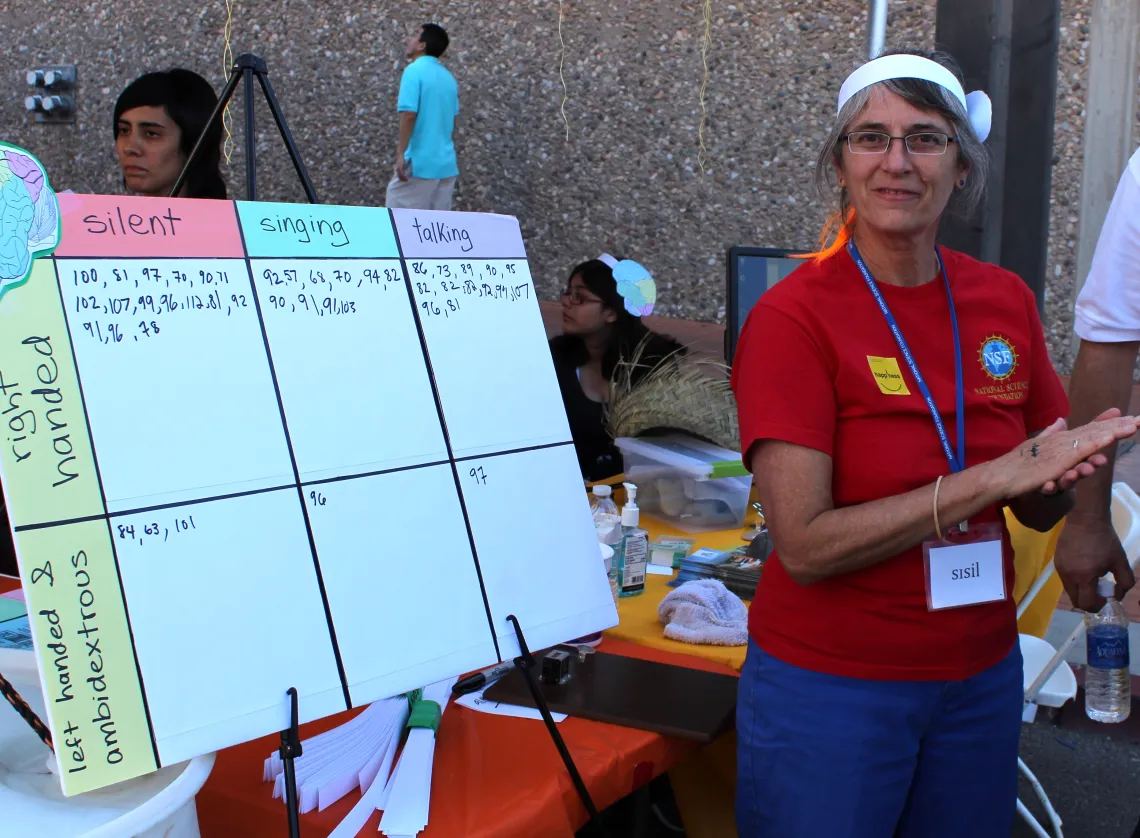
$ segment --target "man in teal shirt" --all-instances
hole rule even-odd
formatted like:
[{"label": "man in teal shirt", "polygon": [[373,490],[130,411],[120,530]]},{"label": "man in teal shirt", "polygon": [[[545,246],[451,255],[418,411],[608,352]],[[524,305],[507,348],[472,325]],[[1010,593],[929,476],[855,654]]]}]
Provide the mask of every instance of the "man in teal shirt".
[{"label": "man in teal shirt", "polygon": [[439,61],[450,42],[444,28],[428,22],[411,35],[406,46],[406,56],[413,61],[403,72],[397,103],[400,125],[394,177],[387,187],[386,206],[396,208],[450,210],[458,168],[452,134],[459,109],[456,79]]}]

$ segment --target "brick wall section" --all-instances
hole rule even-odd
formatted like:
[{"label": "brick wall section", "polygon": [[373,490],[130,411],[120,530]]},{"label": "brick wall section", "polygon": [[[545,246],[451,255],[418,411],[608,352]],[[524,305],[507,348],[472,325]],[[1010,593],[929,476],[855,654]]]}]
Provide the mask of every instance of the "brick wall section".
[{"label": "brick wall section", "polygon": [[[406,36],[413,26],[433,18],[447,26],[453,40],[446,61],[461,85],[462,112],[457,140],[461,167],[456,209],[510,213],[520,217],[538,289],[552,300],[571,266],[604,250],[643,261],[659,280],[660,314],[719,323],[724,317],[724,254],[730,245],[805,247],[813,245],[829,204],[813,192],[811,167],[833,111],[837,86],[864,53],[867,0],[744,0],[713,4],[706,104],[704,172],[698,165],[704,4],[698,0],[632,3],[625,0],[396,0],[384,4],[349,0],[234,3],[233,49],[261,54],[322,199],[331,203],[381,205],[396,140],[395,99]],[[44,161],[56,188],[111,193],[120,189],[110,123],[113,102],[125,84],[146,70],[182,65],[203,73],[220,89],[223,82],[225,0],[164,4],[125,0],[112,6],[68,0],[10,0],[0,15],[0,80],[0,138],[30,149]],[[1090,0],[1062,0],[1062,25],[1046,328],[1058,368],[1068,368]],[[79,63],[79,122],[67,127],[34,126],[23,115],[23,72],[39,63]],[[259,184],[263,200],[302,200],[302,193],[258,93]],[[891,42],[933,46],[935,0],[891,0],[888,34]],[[226,175],[240,194],[243,182],[241,108],[233,111],[236,147]],[[562,120],[558,11],[562,7],[569,134]]]}]

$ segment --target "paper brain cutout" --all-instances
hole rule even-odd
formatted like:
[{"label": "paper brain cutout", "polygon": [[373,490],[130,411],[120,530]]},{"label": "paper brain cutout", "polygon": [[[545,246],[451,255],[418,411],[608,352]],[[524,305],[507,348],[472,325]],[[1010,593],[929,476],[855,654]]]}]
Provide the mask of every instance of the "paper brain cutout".
[{"label": "paper brain cutout", "polygon": [[631,260],[622,260],[613,267],[613,273],[619,294],[623,297],[625,308],[630,314],[639,317],[652,313],[656,300],[656,285],[648,270],[638,263]]},{"label": "paper brain cutout", "polygon": [[0,297],[7,290],[20,284],[30,275],[34,257],[51,253],[60,242],[60,215],[57,197],[50,187],[43,165],[25,150],[0,142]]}]

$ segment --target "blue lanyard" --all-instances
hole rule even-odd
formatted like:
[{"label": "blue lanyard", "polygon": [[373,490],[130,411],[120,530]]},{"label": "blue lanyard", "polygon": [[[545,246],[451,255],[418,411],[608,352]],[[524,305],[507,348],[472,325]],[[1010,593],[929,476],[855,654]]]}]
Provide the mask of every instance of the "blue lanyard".
[{"label": "blue lanyard", "polygon": [[880,309],[915,380],[921,394],[929,409],[952,473],[956,473],[965,469],[965,427],[963,371],[959,332],[955,309],[948,277],[940,250],[936,248],[936,254],[946,289],[954,340],[956,395],[957,455],[952,447],[939,410],[894,317],[853,241],[849,241],[847,247]]}]

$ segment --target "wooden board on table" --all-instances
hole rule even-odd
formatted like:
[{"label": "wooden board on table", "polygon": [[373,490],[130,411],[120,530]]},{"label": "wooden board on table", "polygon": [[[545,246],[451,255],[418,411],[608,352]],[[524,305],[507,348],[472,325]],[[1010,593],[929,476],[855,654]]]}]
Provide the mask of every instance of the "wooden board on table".
[{"label": "wooden board on table", "polygon": [[[571,663],[572,678],[563,684],[538,683],[539,689],[552,712],[646,730],[668,736],[710,743],[734,728],[738,682],[736,677],[619,655],[595,652],[579,665],[575,657]],[[487,689],[484,695],[487,700],[531,707],[536,706],[521,672],[515,670]]]}]

